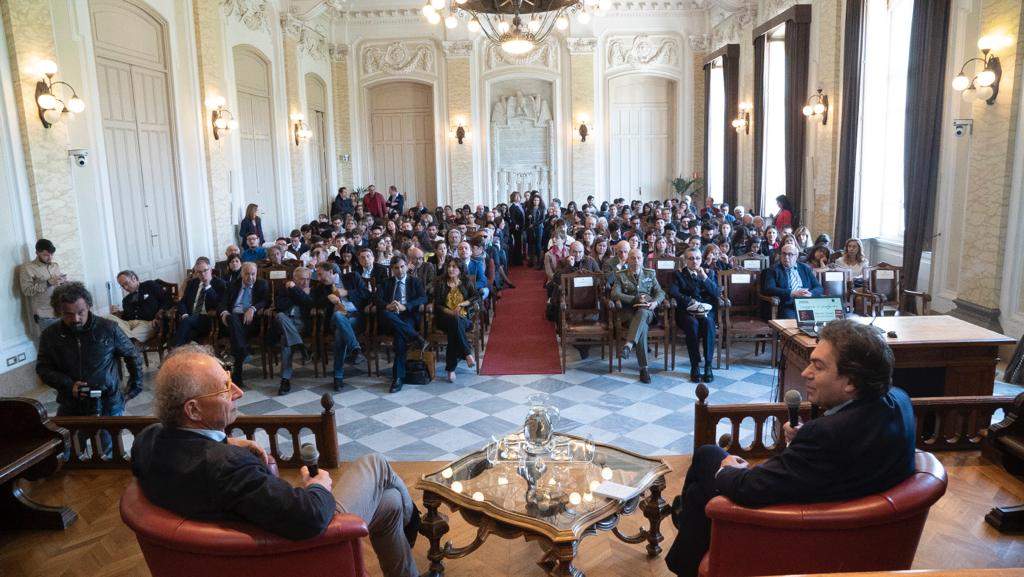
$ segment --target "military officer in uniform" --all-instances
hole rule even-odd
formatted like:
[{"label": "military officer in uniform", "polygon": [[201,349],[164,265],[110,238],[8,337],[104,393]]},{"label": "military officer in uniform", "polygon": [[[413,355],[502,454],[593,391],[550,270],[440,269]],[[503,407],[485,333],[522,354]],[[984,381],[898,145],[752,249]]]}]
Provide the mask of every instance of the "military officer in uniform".
[{"label": "military officer in uniform", "polygon": [[665,295],[657,280],[656,273],[653,269],[643,268],[643,253],[638,248],[628,252],[626,269],[616,273],[610,298],[621,303],[625,313],[629,315],[628,310],[632,310],[622,352],[623,358],[628,358],[635,348],[640,369],[640,381],[649,384],[651,380],[647,367],[647,340],[649,324],[656,314],[656,310],[664,300]]}]

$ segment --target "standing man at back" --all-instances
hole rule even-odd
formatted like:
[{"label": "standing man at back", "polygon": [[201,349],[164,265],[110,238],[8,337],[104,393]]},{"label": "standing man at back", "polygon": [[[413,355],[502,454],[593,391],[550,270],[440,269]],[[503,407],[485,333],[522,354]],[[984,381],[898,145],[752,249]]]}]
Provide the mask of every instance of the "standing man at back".
[{"label": "standing man at back", "polygon": [[53,243],[46,239],[39,239],[35,246],[36,258],[26,263],[21,266],[19,278],[22,293],[28,300],[29,308],[33,319],[40,331],[57,322],[58,318],[50,303],[54,289],[65,282],[67,276],[62,273],[58,264],[52,260],[56,249]]}]

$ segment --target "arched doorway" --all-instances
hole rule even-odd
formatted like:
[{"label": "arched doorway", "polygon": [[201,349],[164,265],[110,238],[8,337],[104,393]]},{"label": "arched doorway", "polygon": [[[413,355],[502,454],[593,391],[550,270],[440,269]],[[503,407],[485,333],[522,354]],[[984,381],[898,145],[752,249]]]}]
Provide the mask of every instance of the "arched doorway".
[{"label": "arched doorway", "polygon": [[676,176],[674,131],[676,114],[676,82],[659,76],[629,74],[613,78],[609,83],[610,152],[609,157],[609,186],[610,198],[623,197],[627,198],[666,199],[671,191],[670,180]]},{"label": "arched doorway", "polygon": [[264,235],[267,240],[279,236],[278,197],[273,132],[273,105],[270,62],[257,50],[249,46],[236,46],[233,51],[238,107],[238,119],[241,148],[241,168],[245,204],[254,203],[259,206]]},{"label": "arched doorway", "polygon": [[433,113],[433,92],[430,86],[416,82],[398,81],[377,85],[369,89],[368,94],[370,105],[370,140],[372,155],[369,184],[375,184],[380,192],[386,195],[388,186],[393,185],[405,194],[405,206],[410,207],[420,201],[432,206],[436,191],[435,148]]},{"label": "arched doorway", "polygon": [[94,43],[103,132],[119,266],[134,271],[144,280],[159,278],[169,281],[181,280],[184,269],[180,192],[177,164],[178,155],[174,145],[170,71],[165,22],[145,8],[127,0],[92,0],[89,5]]},{"label": "arched doorway", "polygon": [[307,142],[310,156],[311,185],[322,208],[319,210],[329,212],[332,195],[330,188],[328,127],[327,122],[327,95],[326,84],[316,74],[310,73],[305,76],[306,99],[308,111],[307,116],[309,127],[313,134],[312,138]]}]

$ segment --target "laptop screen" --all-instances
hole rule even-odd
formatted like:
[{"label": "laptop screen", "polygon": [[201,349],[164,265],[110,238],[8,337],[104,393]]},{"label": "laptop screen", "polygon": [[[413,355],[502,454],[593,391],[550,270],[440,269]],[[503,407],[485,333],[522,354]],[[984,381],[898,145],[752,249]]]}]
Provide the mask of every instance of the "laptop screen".
[{"label": "laptop screen", "polygon": [[825,323],[836,320],[840,320],[844,318],[844,309],[841,298],[837,297],[818,297],[816,298],[794,298],[794,305],[797,316],[798,324],[816,324]]}]

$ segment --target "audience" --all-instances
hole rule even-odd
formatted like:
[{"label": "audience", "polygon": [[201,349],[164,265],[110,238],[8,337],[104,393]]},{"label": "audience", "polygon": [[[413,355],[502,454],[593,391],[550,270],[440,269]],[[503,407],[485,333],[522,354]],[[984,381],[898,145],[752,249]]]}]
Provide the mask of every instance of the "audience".
[{"label": "audience", "polygon": [[[213,276],[209,260],[205,257],[199,257],[192,268],[190,280],[186,283],[183,295],[175,307],[176,319],[176,330],[169,343],[172,348],[205,338],[213,328],[208,311],[217,311],[221,296],[228,290],[225,281]],[[240,264],[236,254],[234,260]]]},{"label": "audience", "polygon": [[807,264],[798,262],[799,250],[793,245],[788,245],[781,249],[781,261],[765,271],[762,289],[762,294],[777,298],[779,302],[778,309],[778,318],[795,319],[796,315],[794,299],[804,297],[815,297],[822,296],[823,289],[816,275]]},{"label": "audience", "polygon": [[250,338],[259,334],[260,328],[259,317],[270,304],[270,289],[266,280],[257,278],[257,265],[252,262],[247,262],[242,265],[240,278],[227,287],[225,298],[220,301],[219,314],[222,323],[227,328],[231,346],[231,353],[234,361],[232,379],[238,386],[244,388],[243,371],[245,361],[248,355]]},{"label": "audience", "polygon": [[424,350],[430,345],[419,332],[421,308],[427,301],[425,289],[419,279],[408,275],[408,266],[404,255],[397,255],[391,264],[391,277],[386,279],[376,291],[375,296],[381,324],[389,329],[392,333],[395,356],[392,371],[391,393],[400,392],[404,384],[407,348],[409,344],[413,344]]}]

